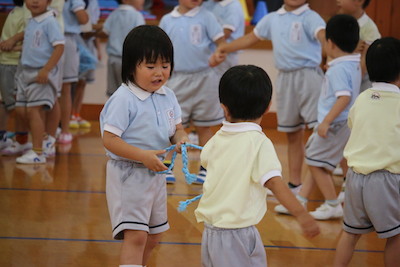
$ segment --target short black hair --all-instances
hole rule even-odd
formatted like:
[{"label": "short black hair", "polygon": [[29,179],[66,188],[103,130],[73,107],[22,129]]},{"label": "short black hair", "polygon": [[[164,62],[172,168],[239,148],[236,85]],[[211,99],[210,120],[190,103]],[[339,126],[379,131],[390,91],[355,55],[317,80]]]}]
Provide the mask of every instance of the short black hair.
[{"label": "short black hair", "polygon": [[392,37],[386,37],[379,39],[375,40],[368,49],[366,55],[366,65],[370,80],[374,82],[386,82],[388,83],[393,82],[400,78],[400,40]]},{"label": "short black hair", "polygon": [[331,40],[335,44],[343,51],[349,53],[353,53],[357,46],[359,41],[359,33],[360,29],[357,20],[352,16],[343,14],[339,14],[332,17],[328,22],[326,26],[326,40]]},{"label": "short black hair", "polygon": [[17,6],[22,7],[24,3],[24,0],[13,0],[14,5]]},{"label": "short black hair", "polygon": [[123,44],[122,61],[122,68],[121,75],[123,83],[128,83],[128,81],[135,83],[135,73],[137,65],[144,61],[149,62],[156,62],[160,57],[163,61],[171,63],[171,75],[174,67],[173,56],[173,46],[171,41],[167,34],[160,28],[154,25],[141,25],[131,30],[126,37]]},{"label": "short black hair", "polygon": [[220,102],[226,106],[230,113],[233,119],[244,120],[253,120],[261,117],[265,112],[269,106],[272,94],[272,83],[267,73],[262,68],[252,65],[240,65],[231,68],[225,72],[220,81],[219,86],[219,96]]},{"label": "short black hair", "polygon": [[120,6],[122,4],[122,0],[116,0],[116,1]]},{"label": "short black hair", "polygon": [[370,0],[365,0],[363,4],[362,8],[365,9],[367,8],[370,2]]}]

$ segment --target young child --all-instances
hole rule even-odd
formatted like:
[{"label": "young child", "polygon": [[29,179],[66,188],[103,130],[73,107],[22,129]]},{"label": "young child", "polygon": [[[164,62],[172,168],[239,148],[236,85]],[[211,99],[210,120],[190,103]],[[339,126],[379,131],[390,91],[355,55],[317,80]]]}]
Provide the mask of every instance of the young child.
[{"label": "young child", "polygon": [[103,28],[103,36],[107,36],[108,40],[106,50],[108,55],[107,72],[107,87],[106,92],[107,96],[111,96],[114,92],[122,83],[121,76],[122,48],[125,38],[132,28],[140,25],[144,25],[145,21],[143,15],[139,12],[143,7],[144,0],[117,0],[119,7],[112,12],[105,21]]},{"label": "young child", "polygon": [[16,112],[22,117],[27,118],[32,136],[32,140],[33,148],[21,156],[16,159],[17,163],[28,164],[41,164],[46,162],[46,155],[42,153],[46,122],[45,119],[45,110],[51,110],[56,100],[59,86],[60,72],[56,66],[63,54],[64,48],[64,37],[56,20],[53,11],[48,11],[48,6],[51,0],[25,0],[27,8],[31,11],[32,16],[25,29],[21,59],[20,63],[21,67],[16,76],[17,93],[16,98]]},{"label": "young child", "polygon": [[[25,23],[23,13],[23,0],[14,0],[15,7],[8,15],[2,30],[0,42],[0,151],[10,146],[14,142],[9,138],[7,136],[7,127],[9,115],[15,107],[15,76],[20,57],[20,51],[7,51],[13,49],[15,41],[10,44],[10,39],[19,34],[23,34]],[[16,124],[18,124],[18,120],[15,120]]]},{"label": "young child", "polygon": [[356,18],[358,22],[360,29],[360,40],[359,44],[357,48],[357,52],[361,53],[361,62],[363,79],[362,80],[360,92],[361,92],[371,87],[371,83],[366,69],[365,60],[365,55],[367,51],[370,44],[377,39],[379,39],[381,36],[378,29],[376,25],[370,17],[366,14],[365,10],[369,4],[371,0],[338,0],[336,2],[339,8],[339,14],[345,14],[350,15]]},{"label": "young child", "polygon": [[[213,14],[201,6],[202,0],[179,0],[179,5],[174,8],[173,11],[163,16],[160,22],[160,27],[168,34],[172,41],[175,49],[174,59],[175,61],[175,67],[173,77],[168,81],[168,86],[174,90],[182,110],[182,117],[183,125],[187,128],[190,124],[194,125],[196,131],[199,137],[199,145],[204,146],[207,141],[212,137],[213,133],[211,126],[220,125],[223,120],[223,112],[218,101],[218,83],[220,75],[209,66],[209,59],[212,54],[212,46],[224,42],[224,36],[222,28]],[[206,174],[206,170],[201,166],[196,181],[193,183],[203,184]],[[170,173],[169,177],[175,179]]]},{"label": "young child", "polygon": [[260,124],[263,116],[267,111],[270,103],[272,92],[271,80],[263,69],[251,65],[231,67],[222,77],[219,87],[219,98],[226,118],[221,129],[207,142],[201,153],[201,163],[207,170],[207,178],[203,186],[203,195],[195,212],[197,222],[204,222],[205,226],[202,241],[202,266],[221,266],[240,267],[247,266],[258,267],[267,266],[265,248],[255,225],[263,218],[267,210],[266,199],[266,187],[270,189],[281,203],[285,205],[296,217],[306,235],[311,237],[319,234],[319,229],[315,221],[298,201],[283,182],[281,178],[281,166],[272,143],[262,131]]},{"label": "young child", "polygon": [[[210,0],[203,3],[203,6],[212,12],[216,17],[219,22],[223,28],[225,40],[228,42],[231,42],[243,36],[245,28],[245,20],[242,6],[238,0]],[[238,52],[233,52],[228,55],[226,60],[216,67],[220,74],[223,74],[231,67],[238,65]]]},{"label": "young child", "polygon": [[85,2],[82,0],[66,0],[63,9],[64,28],[65,40],[65,51],[63,59],[64,60],[63,67],[63,75],[61,95],[60,99],[61,115],[61,132],[56,142],[63,144],[68,144],[72,142],[72,135],[69,131],[69,124],[71,113],[72,104],[71,95],[71,83],[78,81],[79,67],[79,54],[77,46],[77,38],[81,31],[80,26],[86,24],[89,20],[88,14],[85,10]]},{"label": "young child", "polygon": [[323,78],[323,73],[319,66],[321,62],[322,54],[321,45],[325,38],[324,33],[325,23],[320,16],[309,8],[305,0],[292,1],[285,0],[282,8],[265,16],[257,24],[253,31],[234,41],[220,46],[213,58],[218,61],[228,53],[246,48],[264,39],[272,40],[276,67],[279,71],[276,92],[278,127],[279,131],[286,132],[288,140],[289,186],[294,194],[300,190],[302,169],[304,154],[304,146],[303,139],[305,126],[312,129],[317,121],[317,105],[319,93]]},{"label": "young child", "polygon": [[365,91],[359,95],[350,111],[348,122],[351,132],[349,140],[344,150],[344,156],[347,160],[349,168],[347,175],[346,195],[344,208],[343,231],[337,244],[334,267],[348,266],[352,256],[357,242],[362,234],[376,231],[379,238],[387,238],[384,255],[385,266],[400,266],[400,215],[399,210],[400,196],[399,192],[400,176],[400,140],[399,136],[400,128],[400,40],[389,37],[376,40],[371,44],[366,55],[366,65],[371,81],[373,81],[372,88]]},{"label": "young child", "polygon": [[[306,163],[309,167],[311,175],[306,177],[302,187],[297,197],[302,204],[306,205],[307,199],[313,188],[315,182],[325,198],[325,202],[311,214],[316,220],[327,220],[342,217],[343,213],[342,207],[336,193],[331,174],[335,167],[343,159],[343,150],[350,134],[350,131],[347,125],[347,118],[349,110],[358,95],[361,82],[360,54],[353,54],[357,46],[359,39],[359,27],[356,19],[348,15],[336,15],[328,21],[326,29],[326,35],[325,50],[328,57],[332,59],[328,64],[329,65],[322,88],[318,104],[318,124],[306,145]],[[279,205],[274,208],[276,212],[288,214],[288,210],[281,205]]]},{"label": "young child", "polygon": [[167,216],[165,175],[156,173],[167,169],[163,162],[166,147],[173,143],[177,143],[179,151],[181,143],[189,141],[181,122],[181,111],[174,93],[164,85],[170,76],[174,66],[173,61],[173,46],[166,33],[156,26],[144,25],[135,28],[128,34],[124,43],[122,54],[122,75],[123,83],[107,101],[100,115],[100,122],[104,145],[110,158],[107,164],[107,173],[106,194],[112,225],[114,239],[123,239],[120,260],[120,264],[125,266],[144,266],[149,258],[151,251],[158,243],[161,237],[161,233],[169,229]]}]

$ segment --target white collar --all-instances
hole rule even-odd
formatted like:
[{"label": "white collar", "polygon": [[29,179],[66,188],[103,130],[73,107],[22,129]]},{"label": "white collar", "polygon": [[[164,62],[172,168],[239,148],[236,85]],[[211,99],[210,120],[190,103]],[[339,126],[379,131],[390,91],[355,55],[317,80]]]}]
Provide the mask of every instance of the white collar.
[{"label": "white collar", "polygon": [[222,0],[224,1],[220,1],[219,4],[224,7],[228,5],[234,1],[235,0]]},{"label": "white collar", "polygon": [[[141,101],[145,100],[153,94],[140,88],[134,84],[130,82],[128,82],[128,84],[123,83],[123,86],[127,87],[130,91],[132,91]],[[154,92],[154,93],[161,94],[166,94],[164,87],[163,85],[161,88]]]},{"label": "white collar", "polygon": [[361,56],[360,54],[352,54],[350,55],[342,56],[335,59],[329,62],[328,61],[328,66],[332,66],[340,62],[350,61],[359,62],[360,62]]},{"label": "white collar", "polygon": [[136,10],[133,6],[125,4],[122,4],[118,6],[118,9],[123,10]]},{"label": "white collar", "polygon": [[34,17],[32,17],[35,21],[39,23],[46,19],[48,17],[53,16],[54,18],[54,12],[51,10],[49,10],[44,13],[38,16]]},{"label": "white collar", "polygon": [[261,126],[255,123],[251,122],[246,122],[232,123],[227,121],[223,121],[222,125],[221,130],[228,132],[238,132],[257,131],[262,132],[262,130]]},{"label": "white collar", "polygon": [[305,4],[300,7],[294,10],[289,12],[290,11],[287,11],[284,7],[284,5],[278,10],[277,11],[278,14],[282,15],[286,13],[292,13],[296,15],[300,15],[301,14],[307,10],[311,9],[309,8],[309,4]]},{"label": "white collar", "polygon": [[362,16],[358,19],[358,23],[360,27],[364,26],[369,20],[369,16],[364,12]]},{"label": "white collar", "polygon": [[389,92],[400,93],[400,88],[393,84],[382,82],[374,82],[373,81],[371,90],[384,91]]},{"label": "white collar", "polygon": [[179,5],[177,6],[175,6],[171,13],[171,16],[174,17],[180,17],[182,16],[193,17],[198,14],[200,10],[200,6],[194,8],[190,10],[184,14],[182,14],[178,11]]}]

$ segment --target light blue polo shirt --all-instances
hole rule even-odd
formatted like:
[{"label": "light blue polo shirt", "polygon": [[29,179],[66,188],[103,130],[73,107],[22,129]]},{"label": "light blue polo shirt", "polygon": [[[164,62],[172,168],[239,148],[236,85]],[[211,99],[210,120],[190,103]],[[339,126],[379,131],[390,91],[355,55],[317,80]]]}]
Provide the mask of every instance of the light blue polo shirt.
[{"label": "light blue polo shirt", "polygon": [[242,6],[238,0],[225,0],[218,2],[213,0],[209,0],[201,4],[206,8],[214,14],[221,25],[222,25],[223,29],[228,29],[232,31],[230,38],[228,38],[227,42],[230,42],[244,35],[245,26],[245,22],[243,10]]},{"label": "light blue polo shirt", "polygon": [[61,32],[60,27],[54,15],[53,11],[47,11],[46,13],[29,19],[28,23],[25,29],[21,61],[22,66],[37,68],[41,68],[47,63],[53,52],[55,45],[64,44],[64,36]]},{"label": "light blue polo shirt", "polygon": [[108,40],[106,50],[108,54],[121,57],[122,55],[122,51],[123,43],[127,35],[134,27],[145,24],[144,16],[133,7],[129,5],[119,5],[119,7],[112,12],[108,17],[105,22],[103,27],[103,31],[108,35]]},{"label": "light blue polo shirt", "polygon": [[332,108],[339,96],[351,96],[351,101],[347,107],[337,116],[333,122],[337,122],[347,120],[349,111],[359,93],[361,82],[360,53],[351,55],[339,57],[333,60],[328,63],[329,67],[326,73],[318,103],[318,121],[320,124]]},{"label": "light blue polo shirt", "polygon": [[[132,84],[122,84],[106,103],[100,115],[100,119],[101,135],[105,130],[119,136],[127,143],[145,150],[158,150],[167,148],[170,144],[170,139],[175,133],[176,125],[181,123],[181,110],[177,100],[173,91],[164,86],[152,94]],[[113,159],[124,159],[108,151],[107,155]]]},{"label": "light blue polo shirt", "polygon": [[65,34],[66,33],[73,33],[78,34],[81,32],[80,25],[76,17],[75,12],[86,9],[85,8],[85,2],[82,0],[67,0],[69,1],[65,1],[63,9],[64,29]]},{"label": "light blue polo shirt", "polygon": [[317,67],[321,62],[321,44],[317,38],[317,34],[320,30],[325,28],[325,22],[319,15],[308,7],[308,3],[288,13],[283,6],[275,12],[270,13],[263,17],[257,24],[254,30],[254,34],[260,39],[267,39],[272,41],[274,57],[276,66],[279,70],[289,71],[307,67]]},{"label": "light blue polo shirt", "polygon": [[208,61],[213,52],[212,47],[215,41],[222,37],[223,37],[223,31],[221,26],[214,15],[203,7],[197,7],[184,14],[178,12],[178,5],[174,10],[163,17],[160,22],[160,26],[169,36],[172,41],[174,48],[174,71],[191,73],[204,70],[210,67]]}]

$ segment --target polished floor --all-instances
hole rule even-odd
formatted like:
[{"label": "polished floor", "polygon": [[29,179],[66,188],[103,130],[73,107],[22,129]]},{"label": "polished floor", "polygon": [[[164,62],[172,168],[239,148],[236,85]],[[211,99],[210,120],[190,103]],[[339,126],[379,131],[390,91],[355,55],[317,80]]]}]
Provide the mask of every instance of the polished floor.
[{"label": "polished floor", "polygon": [[[0,156],[0,266],[33,267],[54,267],[75,266],[83,267],[118,266],[119,250],[121,243],[112,239],[105,194],[105,170],[106,158],[98,130],[98,123],[94,122],[90,132],[77,131],[71,146],[57,146],[58,153],[55,159],[42,166],[17,165],[14,157]],[[333,260],[336,244],[341,228],[341,220],[318,222],[321,229],[321,235],[309,240],[302,235],[294,217],[274,214],[273,208],[277,203],[273,196],[267,198],[269,210],[261,223],[257,226],[261,234],[267,254],[269,267],[285,266],[308,267],[330,266]],[[201,193],[201,185],[187,185],[180,170],[180,160],[177,160],[175,172],[179,179],[175,185],[168,185],[168,210],[171,229],[166,232],[160,245],[154,252],[148,265],[150,267],[200,267],[200,245],[203,226],[197,223],[193,213],[196,203],[188,207],[187,211],[180,213],[177,210],[178,203]],[[361,237],[350,266],[376,267],[383,266],[383,257],[384,241],[377,238],[375,232]],[[284,177],[287,173],[286,146],[285,136],[273,130],[265,130],[266,133],[273,141],[284,168]],[[199,151],[192,151],[190,155],[190,168],[193,172],[198,168]],[[316,190],[309,205],[310,210],[321,204],[321,195]],[[335,180],[339,191],[340,180],[337,176]],[[305,169],[304,175],[310,175]]]}]

